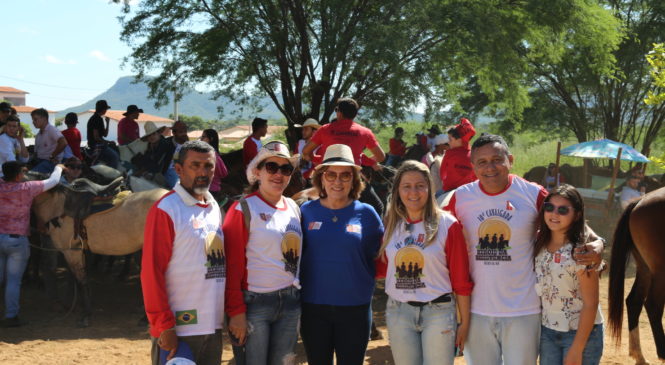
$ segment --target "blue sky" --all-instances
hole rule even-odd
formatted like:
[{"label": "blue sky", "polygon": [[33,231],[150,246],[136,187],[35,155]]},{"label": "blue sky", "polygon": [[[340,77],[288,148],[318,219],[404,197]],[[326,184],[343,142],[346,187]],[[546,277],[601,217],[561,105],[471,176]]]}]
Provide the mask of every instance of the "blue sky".
[{"label": "blue sky", "polygon": [[22,0],[7,2],[4,6],[4,15],[1,27],[7,51],[0,62],[0,85],[13,87],[29,92],[25,104],[36,107],[44,107],[50,110],[60,110],[83,103],[109,88],[119,77],[133,74],[130,66],[121,69],[122,58],[130,53],[130,48],[119,39],[121,27],[117,18],[121,13],[122,5],[111,3],[107,0]]}]

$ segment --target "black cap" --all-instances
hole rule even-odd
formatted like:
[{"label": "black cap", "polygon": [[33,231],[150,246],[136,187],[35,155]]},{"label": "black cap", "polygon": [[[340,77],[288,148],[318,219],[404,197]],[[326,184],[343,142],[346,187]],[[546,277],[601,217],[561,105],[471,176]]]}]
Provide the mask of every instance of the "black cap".
[{"label": "black cap", "polygon": [[103,100],[98,100],[95,105],[95,109],[98,111],[103,110],[107,110],[111,108],[108,104],[107,101],[102,99]]},{"label": "black cap", "polygon": [[127,110],[123,115],[127,116],[128,114],[137,113],[135,112],[142,113],[144,112],[143,109],[138,108],[138,106],[136,105],[129,105],[127,108]]},{"label": "black cap", "polygon": [[0,105],[0,111],[5,112],[11,112],[11,104],[10,104],[7,102],[1,102]]}]

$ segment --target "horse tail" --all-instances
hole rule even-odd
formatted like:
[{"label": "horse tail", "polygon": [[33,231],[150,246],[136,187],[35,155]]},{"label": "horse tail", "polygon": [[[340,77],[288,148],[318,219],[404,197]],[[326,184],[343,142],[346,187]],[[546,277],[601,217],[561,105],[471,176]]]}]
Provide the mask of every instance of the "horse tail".
[{"label": "horse tail", "polygon": [[608,321],[609,330],[611,334],[615,339],[618,344],[621,340],[621,333],[623,317],[624,295],[624,287],[625,271],[630,252],[634,246],[629,225],[629,218],[637,202],[634,202],[628,205],[617,224],[613,239],[610,263],[609,279],[608,311],[609,316]]}]

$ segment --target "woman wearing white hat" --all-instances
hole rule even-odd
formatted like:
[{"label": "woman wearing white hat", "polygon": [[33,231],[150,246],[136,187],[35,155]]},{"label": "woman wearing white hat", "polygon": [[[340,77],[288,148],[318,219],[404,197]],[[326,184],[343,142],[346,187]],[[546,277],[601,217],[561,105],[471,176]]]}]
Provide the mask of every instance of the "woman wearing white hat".
[{"label": "woman wearing white hat", "polygon": [[230,319],[228,329],[240,344],[245,343],[245,356],[247,365],[283,364],[294,356],[294,349],[297,339],[297,331],[300,315],[299,270],[302,235],[299,208],[293,200],[282,195],[297,164],[299,157],[290,155],[288,147],[281,142],[275,141],[265,144],[248,165],[246,172],[250,185],[249,194],[231,206],[224,220],[223,229],[225,239],[226,275],[227,280],[225,310]]},{"label": "woman wearing white hat", "polygon": [[[302,139],[299,140],[297,146],[297,153],[301,154],[305,146],[309,141],[314,134],[321,126],[316,120],[312,118],[308,118],[302,125],[294,125],[297,127],[302,127]],[[309,181],[310,178],[313,171],[313,165],[310,161],[306,161],[302,160],[300,165],[303,177]],[[318,148],[314,150],[315,155],[318,151]]]},{"label": "woman wearing white hat", "polygon": [[145,132],[141,140],[149,142],[145,152],[137,155],[131,161],[136,168],[135,176],[144,176],[149,179],[154,179],[156,176],[158,181],[163,181],[163,174],[168,167],[170,159],[169,152],[169,146],[162,134],[166,127],[159,127],[153,122],[145,122],[144,128]]},{"label": "woman wearing white hat", "polygon": [[351,149],[347,145],[335,144],[327,148],[322,163],[316,167],[312,180],[320,199],[307,202],[301,207],[304,236],[304,244],[301,273],[302,289],[302,309],[301,332],[309,365],[331,365],[335,356],[338,364],[353,365],[362,364],[370,333],[371,315],[370,305],[373,293],[375,272],[374,260],[380,246],[383,228],[380,218],[372,207],[357,200],[364,186]]}]

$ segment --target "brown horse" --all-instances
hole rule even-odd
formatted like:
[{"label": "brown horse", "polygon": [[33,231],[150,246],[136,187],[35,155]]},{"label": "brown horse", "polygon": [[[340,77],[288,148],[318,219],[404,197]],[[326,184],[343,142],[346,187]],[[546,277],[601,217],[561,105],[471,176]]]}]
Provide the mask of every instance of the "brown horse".
[{"label": "brown horse", "polygon": [[661,270],[665,265],[665,245],[663,241],[665,230],[662,217],[665,210],[665,187],[644,196],[640,201],[631,204],[627,207],[617,225],[612,249],[609,284],[609,330],[618,342],[620,341],[623,315],[624,281],[626,265],[630,253],[634,256],[636,267],[635,281],[626,301],[629,335],[629,354],[636,360],[636,364],[646,364],[640,346],[638,321],[643,305],[646,309],[656,345],[658,357],[665,361],[665,337],[662,322],[665,300],[665,276]]}]

